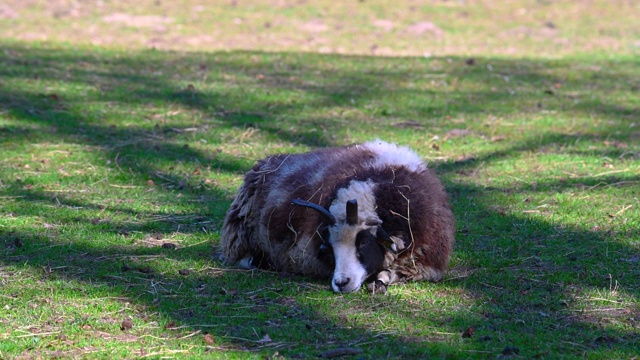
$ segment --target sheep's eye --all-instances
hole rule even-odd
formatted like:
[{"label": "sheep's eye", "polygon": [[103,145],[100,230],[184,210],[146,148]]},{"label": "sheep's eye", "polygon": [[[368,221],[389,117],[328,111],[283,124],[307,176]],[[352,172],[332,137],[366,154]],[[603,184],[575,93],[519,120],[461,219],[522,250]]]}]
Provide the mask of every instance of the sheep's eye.
[{"label": "sheep's eye", "polygon": [[360,236],[358,236],[356,240],[356,246],[359,250],[363,249],[367,246],[369,242],[369,238]]},{"label": "sheep's eye", "polygon": [[333,261],[334,254],[333,253],[333,249],[331,245],[327,242],[323,242],[320,246],[318,250],[318,258],[319,258],[325,261]]}]

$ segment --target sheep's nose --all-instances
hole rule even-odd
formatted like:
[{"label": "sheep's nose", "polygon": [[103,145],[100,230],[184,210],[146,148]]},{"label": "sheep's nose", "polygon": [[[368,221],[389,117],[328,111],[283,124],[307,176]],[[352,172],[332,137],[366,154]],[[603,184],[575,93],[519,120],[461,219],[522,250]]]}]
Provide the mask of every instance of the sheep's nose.
[{"label": "sheep's nose", "polygon": [[344,287],[345,287],[349,284],[351,279],[348,277],[344,278],[335,280],[335,285],[342,291]]}]

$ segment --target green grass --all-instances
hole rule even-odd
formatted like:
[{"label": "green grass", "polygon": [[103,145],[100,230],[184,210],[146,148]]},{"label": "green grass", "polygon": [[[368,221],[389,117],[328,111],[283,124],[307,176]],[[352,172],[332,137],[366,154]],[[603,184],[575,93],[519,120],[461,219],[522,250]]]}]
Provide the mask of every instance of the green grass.
[{"label": "green grass", "polygon": [[[640,63],[632,47],[605,53],[598,45],[585,52],[582,45],[560,50],[534,41],[518,45],[521,57],[485,48],[472,53],[475,61],[469,65],[467,52],[435,57],[378,57],[365,55],[315,54],[293,43],[287,52],[237,51],[175,51],[144,49],[118,42],[114,47],[91,47],[82,32],[68,38],[69,23],[48,42],[28,42],[14,34],[0,45],[0,358],[309,358],[342,346],[362,350],[355,358],[546,358],[633,359],[639,353],[640,299],[640,160]],[[275,273],[231,269],[218,262],[216,248],[224,215],[245,172],[264,155],[370,140],[377,137],[413,147],[439,173],[451,197],[458,230],[451,272],[442,283],[413,283],[391,287],[386,295],[332,293],[327,282]],[[244,16],[282,16],[286,19],[332,17],[313,7],[289,7],[274,13],[256,6],[230,9]],[[447,41],[478,44],[466,29],[489,29],[482,17],[471,16],[473,21],[447,23]],[[617,33],[619,43],[631,44],[637,32],[622,18],[618,27],[611,12],[602,11],[601,34]],[[480,15],[492,9],[446,2],[423,5],[436,16]],[[576,44],[597,43],[598,36],[578,18],[568,16],[560,29],[576,29]],[[522,16],[538,19],[546,8],[550,17],[569,5],[540,4]],[[52,29],[64,22],[39,14],[44,20],[31,26]],[[493,16],[517,23],[516,9],[508,7]],[[396,22],[413,23],[417,15],[398,10]],[[364,14],[337,32],[364,27]],[[82,23],[109,11],[98,9],[73,21]],[[109,8],[112,12],[155,13],[143,3],[137,11]],[[366,9],[381,18],[385,8],[375,3]],[[114,29],[115,38],[123,40],[127,29]],[[205,24],[180,28],[186,34]],[[394,51],[404,54],[402,40]],[[391,38],[380,46],[395,47]]]}]

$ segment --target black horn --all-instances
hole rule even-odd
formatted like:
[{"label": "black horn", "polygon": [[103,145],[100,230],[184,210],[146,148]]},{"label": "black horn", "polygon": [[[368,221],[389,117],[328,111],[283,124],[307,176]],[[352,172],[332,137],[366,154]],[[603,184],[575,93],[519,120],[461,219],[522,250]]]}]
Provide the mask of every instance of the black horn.
[{"label": "black horn", "polygon": [[346,220],[348,225],[356,225],[358,222],[358,207],[357,200],[353,199],[346,202]]},{"label": "black horn", "polygon": [[329,211],[323,207],[317,204],[309,202],[304,200],[298,199],[293,199],[291,202],[292,204],[310,208],[315,210],[317,211],[325,217],[329,225],[333,225],[337,222],[336,221],[335,217]]}]

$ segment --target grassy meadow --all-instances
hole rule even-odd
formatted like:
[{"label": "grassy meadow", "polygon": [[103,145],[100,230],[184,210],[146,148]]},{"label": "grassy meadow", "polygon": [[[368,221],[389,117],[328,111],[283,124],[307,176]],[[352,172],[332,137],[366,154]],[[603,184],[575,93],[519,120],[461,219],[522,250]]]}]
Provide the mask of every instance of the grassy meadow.
[{"label": "grassy meadow", "polygon": [[[632,2],[565,1],[482,2],[440,1],[313,3],[279,1],[259,2],[138,1],[134,2],[6,1],[0,12],[0,359],[80,358],[142,358],[285,359],[294,358],[415,359],[554,358],[565,359],[636,359],[640,351],[640,48],[640,7]],[[391,286],[385,295],[331,293],[329,282],[283,274],[233,269],[219,262],[216,248],[223,219],[245,172],[259,159],[270,154],[349,144],[377,138],[412,147],[435,169],[446,186],[457,221],[456,244],[448,276],[441,283],[413,283]]]}]

